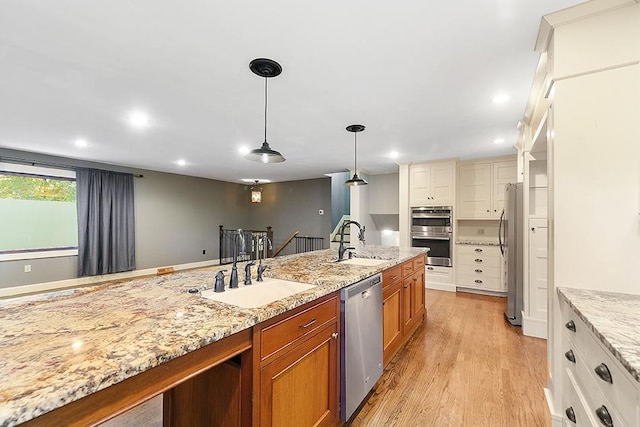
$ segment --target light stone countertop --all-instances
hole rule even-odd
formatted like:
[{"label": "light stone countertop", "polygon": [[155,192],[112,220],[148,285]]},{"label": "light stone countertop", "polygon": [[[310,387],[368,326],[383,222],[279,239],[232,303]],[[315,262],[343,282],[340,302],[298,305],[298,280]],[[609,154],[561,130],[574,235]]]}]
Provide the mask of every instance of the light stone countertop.
[{"label": "light stone countertop", "polygon": [[[268,259],[262,262],[269,266],[264,276],[318,285],[312,289],[254,309],[246,309],[210,300],[187,292],[189,288],[207,289],[213,286],[215,272],[229,265],[179,272],[162,276],[151,276],[32,296],[0,300],[0,426],[11,426],[31,419],[211,343],[342,288],[415,256],[427,253],[424,249],[373,246],[367,245],[356,248],[357,257],[385,259],[389,262],[374,267],[332,263],[338,257],[335,250],[325,250]],[[237,264],[242,278],[244,264]]]},{"label": "light stone countertop", "polygon": [[458,240],[454,243],[464,245],[476,245],[495,246],[499,246],[499,242],[495,241],[480,241],[462,240]]},{"label": "light stone countertop", "polygon": [[610,292],[569,288],[564,287],[556,289],[558,294],[586,324],[607,349],[614,355],[636,380],[640,382],[640,295],[627,294]]}]

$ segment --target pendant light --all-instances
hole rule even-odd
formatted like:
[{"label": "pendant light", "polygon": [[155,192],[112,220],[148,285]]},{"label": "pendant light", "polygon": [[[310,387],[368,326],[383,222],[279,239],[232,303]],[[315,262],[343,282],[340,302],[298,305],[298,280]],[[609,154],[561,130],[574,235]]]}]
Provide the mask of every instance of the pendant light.
[{"label": "pendant light", "polygon": [[252,72],[257,75],[265,78],[265,110],[264,141],[261,147],[250,151],[245,157],[246,159],[264,163],[278,163],[283,162],[286,160],[282,154],[275,150],[271,149],[267,141],[267,82],[268,78],[276,77],[281,74],[282,68],[277,62],[270,59],[262,58],[252,60],[249,65]]},{"label": "pendant light", "polygon": [[259,181],[255,179],[255,186],[251,186],[251,202],[254,203],[261,203],[262,199],[262,187],[259,186]]},{"label": "pendant light", "polygon": [[353,177],[345,182],[345,185],[350,186],[359,186],[368,185],[367,181],[361,178],[357,174],[357,133],[365,130],[365,126],[356,124],[347,127],[346,130],[354,133],[354,173]]}]

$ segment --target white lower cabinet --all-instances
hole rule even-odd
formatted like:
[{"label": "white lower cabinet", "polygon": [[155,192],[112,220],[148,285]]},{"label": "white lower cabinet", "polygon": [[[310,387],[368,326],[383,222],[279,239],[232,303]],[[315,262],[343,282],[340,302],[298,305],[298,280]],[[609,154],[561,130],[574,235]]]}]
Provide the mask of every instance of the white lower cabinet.
[{"label": "white lower cabinet", "polygon": [[640,425],[640,386],[629,373],[593,333],[589,328],[565,302],[561,302],[562,324],[562,344],[560,349],[563,366],[562,410],[565,426],[603,426],[628,427]]},{"label": "white lower cabinet", "polygon": [[499,247],[490,245],[475,245],[457,244],[455,261],[456,269],[456,285],[460,288],[471,289],[483,291],[498,292],[506,292],[502,278],[501,271],[502,260]]}]

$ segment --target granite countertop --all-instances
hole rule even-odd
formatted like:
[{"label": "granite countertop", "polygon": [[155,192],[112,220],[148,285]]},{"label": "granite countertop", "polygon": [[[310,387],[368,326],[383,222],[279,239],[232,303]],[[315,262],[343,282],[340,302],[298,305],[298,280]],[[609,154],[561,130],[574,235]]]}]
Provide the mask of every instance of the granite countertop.
[{"label": "granite countertop", "polygon": [[[384,259],[390,261],[375,267],[332,263],[337,257],[336,250],[324,250],[263,260],[269,267],[264,276],[318,285],[312,289],[254,309],[246,309],[207,299],[187,292],[191,288],[205,289],[213,287],[214,275],[222,266],[179,272],[163,276],[153,276],[31,296],[0,300],[0,426],[9,426],[26,421],[142,372],[342,288],[415,256],[425,253],[425,249],[372,246],[359,246],[356,251],[358,257]],[[244,264],[238,264],[238,270],[243,273]]]},{"label": "granite countertop", "polygon": [[636,380],[640,382],[640,323],[640,295],[636,295],[601,291],[577,289],[573,288],[558,288],[557,293],[574,311],[586,324],[607,349],[614,355]]},{"label": "granite countertop", "polygon": [[495,246],[499,246],[499,242],[495,241],[480,241],[462,240],[458,240],[454,243],[464,245],[476,245]]}]

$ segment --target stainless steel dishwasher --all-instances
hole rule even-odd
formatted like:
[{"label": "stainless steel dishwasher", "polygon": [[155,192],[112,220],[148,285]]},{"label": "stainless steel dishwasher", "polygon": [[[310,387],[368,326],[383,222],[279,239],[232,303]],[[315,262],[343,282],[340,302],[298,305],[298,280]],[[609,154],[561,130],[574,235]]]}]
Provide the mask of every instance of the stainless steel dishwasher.
[{"label": "stainless steel dishwasher", "polygon": [[377,274],[341,290],[341,418],[347,422],[382,374],[383,370],[382,294],[382,274]]}]

